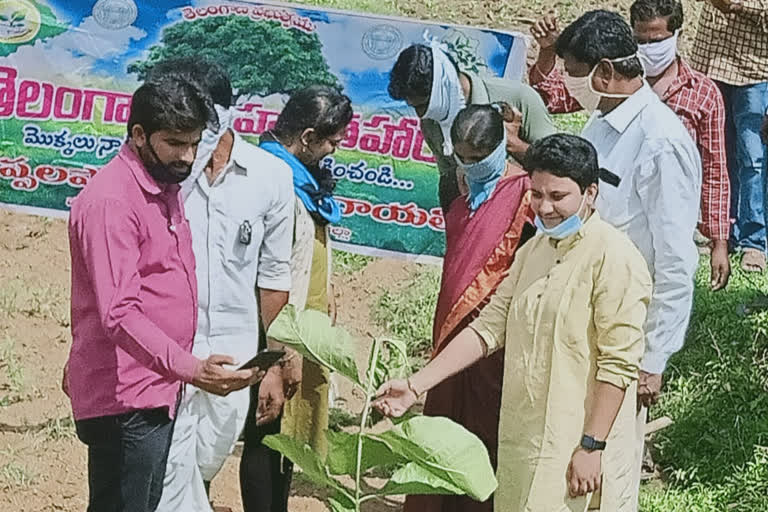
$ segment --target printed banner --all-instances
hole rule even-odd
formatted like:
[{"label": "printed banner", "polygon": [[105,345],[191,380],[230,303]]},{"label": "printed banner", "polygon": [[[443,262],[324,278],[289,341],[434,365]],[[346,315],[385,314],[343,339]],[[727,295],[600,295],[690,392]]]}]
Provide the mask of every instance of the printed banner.
[{"label": "printed banner", "polygon": [[414,112],[402,102],[392,101],[387,92],[388,74],[401,50],[430,36],[444,41],[461,68],[480,74],[520,78],[525,70],[526,42],[520,34],[269,2],[232,2],[173,0],[0,0],[0,207],[53,216],[66,216],[72,200],[99,168],[116,155],[125,138],[132,93],[156,61],[167,57],[200,56],[216,61],[228,70],[235,88],[239,113],[232,128],[252,141],[272,127],[291,90],[315,83],[341,86],[353,102],[355,116],[338,151],[323,161],[338,181],[337,194],[344,220],[330,231],[336,248],[369,255],[399,255],[426,261],[439,259],[444,251],[444,222],[437,195],[438,174]]}]

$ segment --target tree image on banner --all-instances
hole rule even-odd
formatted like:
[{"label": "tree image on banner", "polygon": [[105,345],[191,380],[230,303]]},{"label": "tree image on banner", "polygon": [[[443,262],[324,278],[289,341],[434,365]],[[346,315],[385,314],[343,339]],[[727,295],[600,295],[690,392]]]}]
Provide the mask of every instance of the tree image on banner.
[{"label": "tree image on banner", "polygon": [[207,58],[222,65],[230,75],[233,87],[239,96],[257,95],[263,97],[276,93],[287,94],[309,85],[318,84],[339,87],[339,80],[332,74],[322,51],[322,45],[316,33],[308,34],[296,29],[285,29],[276,21],[254,21],[238,16],[219,16],[174,24],[163,31],[161,43],[152,47],[147,60],[130,64],[127,72],[138,74],[140,79],[144,79],[157,62],[168,58],[189,57]]}]

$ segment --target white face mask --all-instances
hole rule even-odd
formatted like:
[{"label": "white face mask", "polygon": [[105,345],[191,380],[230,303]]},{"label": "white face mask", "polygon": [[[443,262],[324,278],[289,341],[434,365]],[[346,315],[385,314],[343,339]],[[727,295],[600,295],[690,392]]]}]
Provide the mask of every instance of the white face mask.
[{"label": "white face mask", "polygon": [[677,55],[678,30],[670,37],[661,41],[638,45],[639,55],[644,62],[647,76],[652,77],[656,77],[660,75],[673,63]]},{"label": "white face mask", "polygon": [[[625,94],[615,94],[595,91],[591,81],[597,68],[597,64],[586,77],[574,77],[566,72],[564,75],[565,86],[571,96],[590,114],[596,111],[600,102],[603,97],[612,98],[626,98],[631,95]],[[625,61],[637,57],[637,55],[630,56],[614,59],[604,59],[609,62],[616,63]]]}]

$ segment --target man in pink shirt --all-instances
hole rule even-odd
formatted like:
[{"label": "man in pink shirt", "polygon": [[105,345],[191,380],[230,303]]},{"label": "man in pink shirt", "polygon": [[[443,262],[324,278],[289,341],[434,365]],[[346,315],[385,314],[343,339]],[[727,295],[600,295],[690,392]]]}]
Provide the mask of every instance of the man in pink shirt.
[{"label": "man in pink shirt", "polygon": [[190,232],[179,196],[179,184],[189,175],[203,128],[216,122],[217,117],[208,93],[200,86],[173,76],[163,76],[140,87],[133,96],[127,141],[118,155],[101,170],[75,200],[70,214],[69,231],[72,265],[72,325],[73,343],[63,382],[71,399],[78,437],[88,446],[89,512],[151,512],[156,509],[161,493],[172,429],[182,382],[222,395],[255,383],[258,370],[232,370],[224,367],[235,362],[230,357],[213,355],[202,361],[190,354],[197,321],[197,288]]}]

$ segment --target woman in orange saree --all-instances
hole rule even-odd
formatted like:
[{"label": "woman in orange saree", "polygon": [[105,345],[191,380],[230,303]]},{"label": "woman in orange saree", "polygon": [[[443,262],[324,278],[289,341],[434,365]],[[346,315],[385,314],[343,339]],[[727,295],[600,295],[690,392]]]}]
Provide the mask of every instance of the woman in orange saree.
[{"label": "woman in orange saree", "polygon": [[[518,247],[535,232],[530,207],[529,178],[521,168],[507,160],[505,118],[510,121],[511,109],[507,104],[469,106],[458,114],[451,131],[459,172],[465,176],[466,187],[445,214],[446,246],[441,283],[433,329],[433,358],[476,317],[507,273]],[[447,417],[459,423],[479,437],[487,447],[494,469],[497,462],[496,456],[504,358],[502,350],[439,385],[428,393],[424,411],[426,415]],[[465,496],[408,496],[403,512],[493,512],[493,497],[481,504]]]}]

